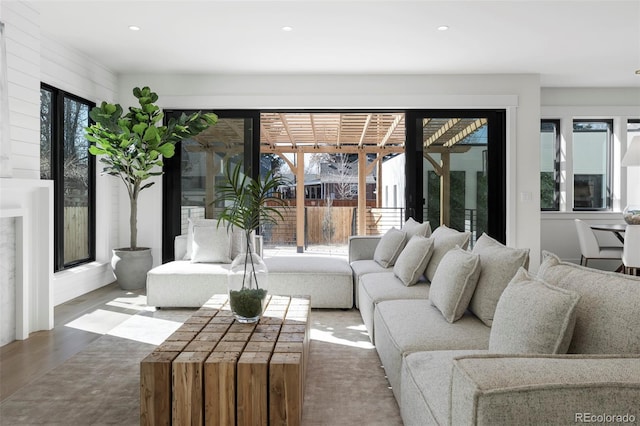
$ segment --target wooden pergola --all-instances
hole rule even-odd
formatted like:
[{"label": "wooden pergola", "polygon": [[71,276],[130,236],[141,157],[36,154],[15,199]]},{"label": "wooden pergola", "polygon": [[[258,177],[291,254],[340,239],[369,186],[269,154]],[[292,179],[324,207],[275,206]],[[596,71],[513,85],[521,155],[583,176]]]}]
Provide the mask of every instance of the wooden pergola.
[{"label": "wooden pergola", "polygon": [[[405,113],[363,112],[296,112],[292,113],[264,112],[260,118],[260,152],[277,154],[290,168],[296,179],[297,248],[301,252],[304,246],[304,175],[305,165],[304,154],[322,153],[337,154],[358,154],[358,232],[366,232],[366,179],[386,155],[405,152]],[[466,143],[467,139],[486,124],[486,119],[462,118],[446,119],[434,118],[423,120],[423,155],[433,166],[441,181],[440,206],[442,224],[449,224],[450,168],[450,154],[467,152],[471,146]],[[204,151],[206,155],[206,185],[205,204],[210,210],[214,195],[214,176],[220,172],[222,163],[234,155],[242,154],[246,137],[243,119],[221,119],[217,124],[195,138],[199,145],[187,148],[193,151]],[[376,175],[378,205],[382,204],[382,168],[378,166]],[[440,161],[436,161],[430,154],[440,154]],[[216,154],[221,155],[221,159],[216,163]],[[295,161],[291,161],[290,156],[295,156]],[[376,160],[368,161],[373,155]]]},{"label": "wooden pergola", "polygon": [[[366,232],[366,176],[372,173],[376,165],[381,165],[382,158],[388,154],[404,152],[405,138],[404,113],[262,113],[261,118],[261,153],[275,153],[286,162],[296,177],[296,198],[297,250],[302,253],[304,245],[304,172],[305,168],[304,155],[308,153],[351,154],[358,154],[358,229],[360,233]],[[378,204],[381,204],[382,172],[379,166],[376,180]],[[367,160],[371,153],[375,155],[375,160],[371,162]],[[292,162],[286,154],[295,155],[296,161]]]}]

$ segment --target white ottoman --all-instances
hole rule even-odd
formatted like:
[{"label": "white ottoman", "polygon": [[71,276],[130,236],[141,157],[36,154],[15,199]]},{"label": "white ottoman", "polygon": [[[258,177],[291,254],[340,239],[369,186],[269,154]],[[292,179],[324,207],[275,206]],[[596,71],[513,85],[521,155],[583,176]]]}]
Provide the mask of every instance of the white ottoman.
[{"label": "white ottoman", "polygon": [[227,283],[230,264],[194,263],[189,261],[177,260],[156,267],[147,273],[147,304],[151,306],[172,308],[183,307],[200,308],[214,294],[226,294],[228,290]]},{"label": "white ottoman", "polygon": [[353,308],[353,281],[351,268],[346,260],[337,257],[313,256],[306,254],[289,256],[277,256],[264,259],[269,272],[268,290],[270,294],[287,296],[304,295],[310,296],[312,308],[328,308],[349,309]]}]

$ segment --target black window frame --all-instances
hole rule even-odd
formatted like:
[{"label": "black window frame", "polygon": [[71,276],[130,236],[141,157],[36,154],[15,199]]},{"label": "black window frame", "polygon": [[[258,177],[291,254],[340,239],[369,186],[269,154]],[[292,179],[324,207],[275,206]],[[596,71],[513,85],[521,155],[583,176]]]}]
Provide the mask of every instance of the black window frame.
[{"label": "black window frame", "polygon": [[[88,257],[77,259],[65,263],[64,256],[64,166],[64,100],[68,99],[85,104],[90,110],[97,105],[93,102],[45,83],[41,83],[41,90],[45,90],[51,93],[51,176],[53,183],[54,211],[54,272],[58,272],[95,261],[96,231],[96,164],[95,156],[88,154],[88,179],[87,183],[88,197],[88,228],[87,232],[88,244]],[[89,118],[87,125],[91,124]]]},{"label": "black window frame", "polygon": [[[572,121],[572,143],[573,147],[572,166],[572,190],[573,196],[571,201],[572,211],[613,211],[613,192],[612,188],[613,182],[613,178],[612,174],[613,168],[613,136],[614,130],[613,123],[613,119],[609,118],[587,118],[589,119],[574,118]],[[575,123],[607,123],[608,127],[607,138],[607,151],[606,174],[606,181],[605,183],[606,193],[604,197],[605,201],[605,207],[576,207],[575,184],[575,156],[576,148],[574,135],[575,133]]]},{"label": "black window frame", "polygon": [[[163,159],[162,196],[163,215],[162,220],[162,263],[166,263],[175,259],[174,246],[174,238],[181,234],[181,228],[180,215],[182,192],[181,182],[182,142],[177,142],[174,157]],[[167,125],[170,118],[177,118],[183,113],[188,115],[196,112],[215,113],[220,119],[233,118],[241,118],[247,120],[250,124],[245,131],[251,130],[251,140],[244,146],[244,165],[245,173],[255,179],[259,178],[260,164],[260,110],[251,109],[243,110],[223,110],[203,109],[165,109],[163,125]]]},{"label": "black window frame", "polygon": [[554,186],[553,207],[543,207],[541,202],[541,211],[560,211],[560,172],[561,150],[561,135],[560,126],[561,122],[560,119],[541,119],[541,132],[544,124],[552,124],[555,129],[555,142],[554,149],[555,147],[554,168]]},{"label": "black window frame", "polygon": [[442,118],[458,117],[467,118],[487,118],[489,124],[487,131],[487,177],[488,189],[487,198],[488,212],[486,233],[502,243],[506,243],[506,223],[507,217],[506,194],[507,163],[506,148],[506,109],[449,109],[442,108],[436,109],[405,110],[406,134],[405,151],[406,155],[405,170],[405,182],[406,218],[411,217],[419,221],[423,220],[423,207],[426,201],[423,197],[423,167],[422,118],[426,116]]}]

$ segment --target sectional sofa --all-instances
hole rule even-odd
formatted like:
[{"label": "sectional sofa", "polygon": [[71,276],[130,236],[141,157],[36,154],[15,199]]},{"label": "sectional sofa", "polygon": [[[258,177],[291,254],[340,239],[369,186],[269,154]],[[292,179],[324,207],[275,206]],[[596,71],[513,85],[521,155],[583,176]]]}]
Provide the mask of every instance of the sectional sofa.
[{"label": "sectional sofa", "polygon": [[640,422],[640,278],[600,271],[563,262],[557,256],[545,252],[537,276],[527,272],[528,250],[506,247],[485,235],[479,238],[472,250],[464,250],[469,236],[441,226],[430,236],[432,254],[421,278],[407,284],[395,263],[383,265],[373,259],[385,237],[352,237],[349,250],[362,318],[375,345],[400,408],[405,425],[525,425]]},{"label": "sectional sofa", "polygon": [[[383,236],[352,237],[349,242],[349,260],[297,256],[275,259],[270,268],[270,291],[276,294],[311,294],[314,307],[350,309],[355,302],[378,353],[406,425],[484,425],[606,423],[640,423],[640,278],[600,271],[561,261],[557,256],[545,252],[537,275],[528,272],[529,250],[508,247],[483,234],[469,250],[470,235],[440,225],[432,234],[429,225],[408,220],[401,229],[392,229]],[[155,268],[148,274],[147,295],[149,305],[199,307],[214,293],[226,292],[227,264],[189,261],[189,236],[176,237],[176,260]],[[190,229],[191,240],[199,234]],[[260,250],[260,238],[256,239],[256,250]]]}]

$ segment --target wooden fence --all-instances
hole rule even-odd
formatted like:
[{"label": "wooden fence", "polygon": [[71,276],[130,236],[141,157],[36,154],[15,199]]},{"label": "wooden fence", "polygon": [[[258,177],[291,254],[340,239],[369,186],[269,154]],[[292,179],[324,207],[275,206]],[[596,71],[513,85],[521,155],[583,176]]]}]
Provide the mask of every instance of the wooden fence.
[{"label": "wooden fence", "polygon": [[[343,245],[348,243],[349,236],[356,234],[357,215],[357,208],[352,206],[344,207],[306,206],[305,211],[305,245]],[[278,244],[291,245],[296,245],[296,211],[294,207],[281,209],[283,220],[279,220],[276,225],[265,226],[262,232],[265,244],[270,245]],[[404,221],[404,210],[397,208],[367,208],[366,217],[366,235],[382,235],[392,227],[401,228]]]},{"label": "wooden fence", "polygon": [[64,207],[64,259],[65,263],[81,259],[86,259],[89,255],[89,248],[88,244],[89,240],[88,229],[89,218],[88,217],[88,207]]},{"label": "wooden fence", "polygon": [[306,222],[307,244],[347,244],[350,235],[352,234],[351,225],[354,207],[306,207],[306,214],[307,224]]},{"label": "wooden fence", "polygon": [[[350,235],[352,235],[352,218],[354,207],[316,207],[306,206],[305,210],[306,232],[306,244],[346,244]],[[278,220],[277,225],[271,225],[265,226],[262,232],[264,238],[265,244],[296,244],[296,212],[295,208],[284,208],[281,210],[284,220]]]}]

